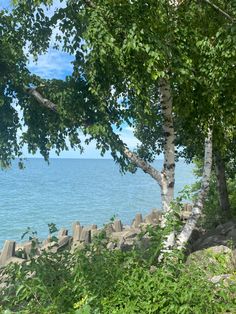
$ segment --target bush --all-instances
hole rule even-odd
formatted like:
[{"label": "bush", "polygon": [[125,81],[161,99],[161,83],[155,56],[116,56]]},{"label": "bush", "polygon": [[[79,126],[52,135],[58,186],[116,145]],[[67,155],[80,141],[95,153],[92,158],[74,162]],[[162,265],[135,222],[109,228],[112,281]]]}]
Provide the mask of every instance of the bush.
[{"label": "bush", "polygon": [[[157,264],[156,246],[157,240],[160,240],[160,229],[154,229],[149,231],[152,236],[151,246],[148,252],[144,251],[141,247],[134,248],[132,252],[122,252],[118,250],[108,251],[102,244],[102,240],[94,244],[76,252],[73,255],[66,251],[58,253],[45,253],[37,258],[33,258],[27,263],[23,265],[10,265],[4,271],[8,279],[8,285],[0,295],[1,313],[23,313],[27,314],[48,313],[54,314],[67,313],[84,314],[167,313],[184,313],[188,314],[223,313],[227,311],[236,312],[236,290],[234,285],[225,286],[214,286],[208,279],[205,272],[201,270],[197,263],[185,264],[177,252],[162,264]],[[221,264],[221,258],[217,261]],[[3,312],[7,310],[13,312]]]}]

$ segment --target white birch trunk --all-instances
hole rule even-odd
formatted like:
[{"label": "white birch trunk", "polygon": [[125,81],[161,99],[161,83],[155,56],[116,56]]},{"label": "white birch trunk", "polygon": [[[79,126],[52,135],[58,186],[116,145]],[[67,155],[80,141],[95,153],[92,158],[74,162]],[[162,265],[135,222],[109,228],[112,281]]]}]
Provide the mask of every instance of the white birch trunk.
[{"label": "white birch trunk", "polygon": [[164,144],[164,163],[162,173],[162,187],[161,185],[162,193],[162,207],[164,212],[168,212],[170,209],[170,204],[174,197],[175,172],[175,136],[173,123],[172,106],[172,100],[171,89],[170,85],[168,81],[164,79],[160,79],[159,86],[160,101],[163,119]]},{"label": "white birch trunk", "polygon": [[183,249],[190,238],[192,234],[192,233],[196,226],[199,218],[201,217],[204,204],[209,188],[210,179],[212,164],[212,132],[210,129],[208,132],[208,136],[205,140],[205,149],[204,164],[201,188],[199,192],[197,200],[192,210],[192,213],[186,223],[181,232],[177,237],[176,241],[178,250],[179,249]]}]

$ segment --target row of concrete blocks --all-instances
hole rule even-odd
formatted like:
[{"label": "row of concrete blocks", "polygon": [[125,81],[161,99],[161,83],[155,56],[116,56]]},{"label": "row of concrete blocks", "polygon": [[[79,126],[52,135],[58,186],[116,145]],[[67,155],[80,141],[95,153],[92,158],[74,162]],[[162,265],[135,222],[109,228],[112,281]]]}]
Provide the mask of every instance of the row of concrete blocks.
[{"label": "row of concrete blocks", "polygon": [[[108,238],[113,236],[122,239],[123,235],[122,231],[131,231],[131,235],[133,230],[133,234],[138,233],[137,229],[143,226],[150,225],[156,225],[160,223],[162,216],[161,212],[157,210],[153,210],[150,214],[146,215],[144,220],[141,213],[136,214],[135,218],[130,226],[123,226],[121,220],[116,220],[112,223],[107,224],[104,228],[100,229],[97,228],[97,225],[93,225],[86,227],[81,226],[79,221],[72,223],[72,236],[68,236],[68,230],[64,228],[60,229],[57,237],[59,241],[53,241],[52,237],[50,236],[39,245],[37,242],[34,247],[36,254],[40,255],[43,250],[55,252],[69,245],[75,248],[80,244],[87,244],[91,243],[93,237],[99,234],[104,229]],[[31,241],[22,244],[18,244],[14,241],[6,240],[2,251],[0,255],[0,266],[6,265],[11,262],[21,262],[30,257],[29,256],[33,246]],[[192,210],[192,206],[189,204],[185,204],[183,211],[188,213]],[[16,256],[16,252],[20,252],[18,251],[24,252],[24,255],[22,259]]]}]

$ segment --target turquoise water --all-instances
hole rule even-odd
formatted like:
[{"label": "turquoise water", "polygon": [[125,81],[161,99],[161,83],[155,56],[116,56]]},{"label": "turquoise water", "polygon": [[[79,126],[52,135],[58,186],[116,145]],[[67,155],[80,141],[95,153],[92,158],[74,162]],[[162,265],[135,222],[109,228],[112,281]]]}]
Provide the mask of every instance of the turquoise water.
[{"label": "turquoise water", "polygon": [[[160,208],[160,190],[157,183],[151,178],[140,170],[133,174],[120,175],[118,166],[112,160],[98,159],[52,159],[49,166],[41,159],[27,159],[25,170],[19,170],[16,165],[6,171],[0,171],[0,247],[2,247],[3,241],[7,239],[19,241],[22,234],[28,226],[38,231],[39,237],[47,237],[47,224],[53,222],[59,227],[70,227],[73,221],[78,220],[84,225],[95,223],[100,226],[111,218],[116,213],[125,225],[131,222],[137,212],[147,213],[153,208]],[[176,193],[182,189],[185,185],[193,182],[192,165],[186,165],[183,161],[179,161],[176,170]],[[160,169],[163,161],[156,161],[155,166]]]}]

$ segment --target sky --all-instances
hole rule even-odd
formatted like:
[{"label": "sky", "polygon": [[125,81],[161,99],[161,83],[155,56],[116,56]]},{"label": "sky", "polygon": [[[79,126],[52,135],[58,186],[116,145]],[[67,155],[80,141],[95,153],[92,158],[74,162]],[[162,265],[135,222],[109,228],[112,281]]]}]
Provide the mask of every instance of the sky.
[{"label": "sky", "polygon": [[[73,56],[70,55],[64,52],[57,51],[51,47],[46,54],[39,56],[37,63],[35,63],[31,57],[28,66],[31,72],[48,79],[52,78],[63,79],[72,72],[72,64]],[[60,158],[101,158],[100,153],[96,148],[96,143],[92,142],[89,146],[85,146],[85,150],[82,155],[77,151],[71,150],[60,153]],[[124,126],[122,131],[120,134],[123,141],[127,144],[130,149],[132,149],[137,145],[138,141],[133,135],[132,128]],[[0,0],[0,8],[11,9],[10,0]],[[55,7],[64,6],[59,0],[55,0],[52,9],[48,11],[48,15],[52,14]],[[33,156],[28,153],[26,148],[24,148],[24,157],[42,157],[38,152]],[[51,158],[58,158],[58,156],[52,151],[50,155]],[[104,158],[111,158],[109,153],[106,153]],[[82,139],[84,138],[82,135]],[[52,42],[53,45],[53,39]]]}]

